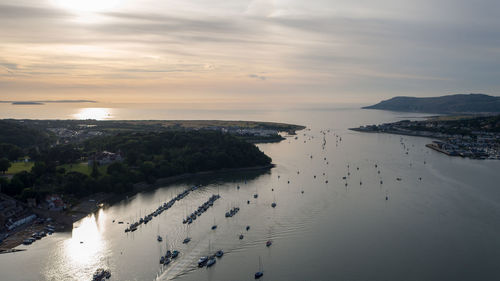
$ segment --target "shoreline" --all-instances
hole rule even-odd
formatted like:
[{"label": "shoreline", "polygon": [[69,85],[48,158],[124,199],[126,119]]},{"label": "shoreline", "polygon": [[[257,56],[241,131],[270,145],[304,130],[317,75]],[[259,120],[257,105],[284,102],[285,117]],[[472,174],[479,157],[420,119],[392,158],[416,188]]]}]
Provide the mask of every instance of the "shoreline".
[{"label": "shoreline", "polygon": [[[360,127],[355,128],[349,128],[349,130],[364,133],[377,133],[419,137],[423,137],[431,139],[435,139],[432,142],[425,145],[428,148],[433,150],[444,154],[450,157],[459,157],[472,159],[477,160],[500,160],[500,154],[485,155],[485,153],[478,152],[471,149],[468,150],[462,147],[457,146],[453,144],[453,140],[459,139],[453,135],[443,133],[439,132],[423,131],[408,131],[392,130],[388,129],[380,130],[370,128]],[[448,145],[453,148],[449,149],[444,148],[437,144],[438,142],[442,142],[443,144]],[[469,144],[475,145],[478,143],[469,141]]]},{"label": "shoreline", "polygon": [[421,133],[413,132],[404,132],[392,130],[379,131],[363,129],[358,127],[359,128],[349,128],[349,130],[365,133],[381,133],[399,135],[411,136],[422,137],[437,139],[441,140],[447,137],[440,134],[442,133],[438,133],[439,135]]},{"label": "shoreline", "polygon": [[194,177],[199,176],[216,174],[221,173],[221,174],[235,172],[254,171],[270,169],[274,168],[276,165],[271,163],[271,164],[260,166],[247,167],[239,168],[220,169],[218,170],[204,171],[193,173],[187,173],[175,176],[167,177],[156,179],[156,181],[151,184],[144,182],[134,183],[134,193],[146,190],[149,188],[159,187],[165,185],[171,184],[177,181],[186,179],[190,177]]},{"label": "shoreline", "polygon": [[[201,176],[221,174],[250,171],[269,170],[277,166],[272,163],[268,165],[238,168],[233,168],[182,174],[180,175],[162,178],[157,179],[154,183],[150,184],[145,182],[141,182],[133,184],[133,191],[124,194],[108,193],[98,193],[90,195],[81,199],[80,202],[68,211],[64,212],[58,212],[45,210],[34,208],[31,210],[40,217],[51,217],[58,226],[57,232],[71,231],[74,223],[79,221],[87,216],[96,212],[105,205],[111,205],[124,199],[135,195],[141,192],[172,184],[178,181]],[[19,229],[14,233],[9,236],[8,241],[4,241],[0,247],[0,254],[13,253],[29,249],[15,249],[20,246],[28,233],[33,232],[36,224],[29,224]],[[37,228],[43,229],[42,226]]]}]

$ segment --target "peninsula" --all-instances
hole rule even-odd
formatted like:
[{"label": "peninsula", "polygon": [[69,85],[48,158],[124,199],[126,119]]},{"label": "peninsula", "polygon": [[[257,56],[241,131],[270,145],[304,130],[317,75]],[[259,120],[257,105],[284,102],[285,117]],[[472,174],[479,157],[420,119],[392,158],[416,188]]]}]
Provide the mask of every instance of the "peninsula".
[{"label": "peninsula", "polygon": [[84,120],[0,120],[0,216],[0,250],[12,248],[27,239],[27,232],[44,234],[48,230],[53,231],[63,224],[71,226],[72,222],[93,211],[109,198],[117,194],[130,194],[149,186],[170,182],[199,174],[204,174],[221,171],[246,171],[273,168],[271,159],[254,144],[261,142],[277,142],[305,127],[291,124],[244,121],[106,121]]},{"label": "peninsula", "polygon": [[425,97],[421,98],[413,97],[396,97],[386,100],[374,105],[363,107],[363,109],[375,109],[408,112],[437,113],[442,114],[458,114],[485,113],[500,113],[500,97],[481,94],[456,94],[437,97]]}]

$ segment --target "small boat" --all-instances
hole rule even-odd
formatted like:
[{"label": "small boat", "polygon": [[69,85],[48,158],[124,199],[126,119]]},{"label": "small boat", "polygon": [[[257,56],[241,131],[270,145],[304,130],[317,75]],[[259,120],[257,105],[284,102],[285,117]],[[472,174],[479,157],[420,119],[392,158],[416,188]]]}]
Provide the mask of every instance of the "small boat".
[{"label": "small boat", "polygon": [[191,240],[191,238],[190,237],[186,237],[183,241],[183,244],[186,244],[190,242]]},{"label": "small boat", "polygon": [[258,198],[258,194],[254,194],[253,196],[254,198]]},{"label": "small boat", "polygon": [[208,261],[208,257],[204,256],[202,257],[198,260],[198,266],[201,267],[205,266]]},{"label": "small boat", "polygon": [[171,261],[171,259],[169,258],[165,258],[164,265],[168,265]]},{"label": "small boat", "polygon": [[242,234],[240,234],[239,238],[241,241],[244,237],[244,235]]},{"label": "small boat", "polygon": [[275,208],[276,207],[276,203],[274,201],[271,205],[272,208]]},{"label": "small boat", "polygon": [[210,228],[213,230],[215,230],[217,227],[217,225],[214,225]]},{"label": "small boat", "polygon": [[163,241],[162,237],[158,235],[157,237],[157,241],[160,242],[162,242]]},{"label": "small boat", "polygon": [[248,224],[246,227],[247,232],[250,228],[250,226]]},{"label": "small boat", "polygon": [[272,245],[272,241],[270,240],[269,239],[266,243],[266,247],[270,247]]},{"label": "small boat", "polygon": [[258,279],[262,277],[263,275],[263,268],[260,256],[259,258],[259,271],[254,274],[255,279]]},{"label": "small boat", "polygon": [[207,267],[209,267],[213,266],[216,262],[216,258],[212,256],[207,262]]},{"label": "small boat", "polygon": [[171,258],[173,259],[177,258],[180,253],[179,251],[175,250],[172,252],[172,254]]},{"label": "small boat", "polygon": [[220,258],[221,257],[222,257],[224,253],[223,250],[218,250],[215,254],[215,256]]},{"label": "small boat", "polygon": [[24,245],[29,245],[33,243],[33,240],[29,239],[24,239],[23,242]]},{"label": "small boat", "polygon": [[106,269],[106,270],[102,268],[98,268],[93,275],[92,281],[99,281],[104,279],[104,278],[108,279],[112,276],[111,275],[110,271]]},{"label": "small boat", "polygon": [[165,257],[163,256],[161,256],[160,260],[160,264],[164,264],[165,260]]},{"label": "small boat", "polygon": [[250,200],[247,200],[247,204],[250,204]]}]

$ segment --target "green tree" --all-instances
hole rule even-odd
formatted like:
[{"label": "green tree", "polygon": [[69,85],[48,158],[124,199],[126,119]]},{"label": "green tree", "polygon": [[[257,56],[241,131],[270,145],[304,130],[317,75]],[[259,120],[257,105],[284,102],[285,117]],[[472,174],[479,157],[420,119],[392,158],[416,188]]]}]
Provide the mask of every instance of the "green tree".
[{"label": "green tree", "polygon": [[1,158],[0,161],[0,173],[1,171],[4,175],[6,171],[10,168],[11,164],[7,158]]},{"label": "green tree", "polygon": [[100,175],[98,168],[98,164],[97,161],[93,161],[92,168],[91,176],[94,178],[98,178]]}]

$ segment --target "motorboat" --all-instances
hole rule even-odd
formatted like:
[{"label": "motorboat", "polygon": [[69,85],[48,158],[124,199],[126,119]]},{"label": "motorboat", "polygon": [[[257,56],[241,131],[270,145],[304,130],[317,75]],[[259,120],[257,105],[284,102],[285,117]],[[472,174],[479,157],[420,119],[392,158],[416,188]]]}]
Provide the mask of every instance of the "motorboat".
[{"label": "motorboat", "polygon": [[221,257],[222,257],[224,253],[223,250],[218,250],[215,254],[215,256],[220,258]]},{"label": "motorboat", "polygon": [[206,266],[209,267],[213,266],[216,262],[216,258],[215,257],[211,257],[207,262]]},{"label": "motorboat", "polygon": [[202,258],[201,256],[199,260],[198,261],[198,266],[201,267],[205,266],[206,265],[208,261],[208,257],[204,256]]}]

